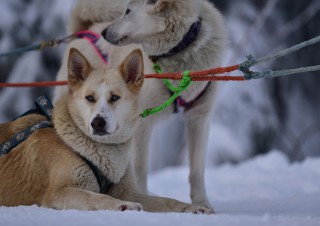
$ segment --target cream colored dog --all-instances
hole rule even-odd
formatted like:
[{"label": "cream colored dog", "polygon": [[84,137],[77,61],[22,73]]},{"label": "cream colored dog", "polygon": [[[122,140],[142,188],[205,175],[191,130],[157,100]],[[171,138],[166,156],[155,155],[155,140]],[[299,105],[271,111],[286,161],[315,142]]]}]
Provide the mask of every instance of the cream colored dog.
[{"label": "cream colored dog", "polygon": [[[68,61],[68,73],[69,91],[56,102],[53,114],[53,120],[54,128],[41,129],[36,131],[25,141],[0,158],[0,205],[6,206],[30,205],[34,204],[57,209],[104,210],[141,210],[163,212],[170,211],[179,212],[210,213],[209,209],[191,205],[170,199],[150,196],[141,194],[137,191],[130,164],[130,149],[132,138],[140,113],[138,106],[140,92],[143,82],[143,62],[141,50],[136,50],[126,57],[118,68],[93,67],[77,49],[71,49]],[[40,121],[45,120],[43,116],[33,114],[21,118],[9,123],[0,125],[0,143],[4,142],[19,131]]]},{"label": "cream colored dog", "polygon": [[[114,67],[118,66],[132,49],[139,47],[143,50],[146,75],[153,73],[152,63],[147,56],[152,56],[161,67],[164,72],[181,72],[185,70],[203,70],[220,66],[222,56],[226,41],[226,34],[223,24],[223,18],[217,9],[206,0],[122,0],[117,1],[109,0],[78,0],[73,11],[70,23],[72,33],[87,29],[103,34],[104,38],[110,43],[99,40],[97,44],[103,52],[109,54],[109,65]],[[187,92],[182,93],[181,98],[187,103],[182,111],[187,125],[187,138],[189,151],[190,169],[189,179],[191,187],[191,197],[193,204],[211,207],[206,195],[204,179],[205,154],[208,140],[210,116],[216,89],[216,85],[205,82],[197,82],[192,85]],[[140,120],[138,128],[133,137],[133,159],[135,171],[140,191],[147,193],[147,172],[148,148],[153,126],[157,122],[170,116],[174,110],[173,104],[169,108],[149,118]],[[142,87],[139,108],[140,112],[146,109],[158,106],[165,102],[171,95],[163,81],[154,79],[147,79]],[[81,48],[92,63],[98,65],[102,63],[92,47],[84,40],[74,40],[69,47]],[[65,74],[66,65],[62,65],[57,80],[66,80]],[[56,100],[67,91],[60,87],[56,89],[55,98]],[[183,41],[189,30],[200,29],[187,37],[187,41]],[[174,47],[179,47],[175,54],[169,54]],[[187,42],[192,36],[196,38],[191,43]]]}]

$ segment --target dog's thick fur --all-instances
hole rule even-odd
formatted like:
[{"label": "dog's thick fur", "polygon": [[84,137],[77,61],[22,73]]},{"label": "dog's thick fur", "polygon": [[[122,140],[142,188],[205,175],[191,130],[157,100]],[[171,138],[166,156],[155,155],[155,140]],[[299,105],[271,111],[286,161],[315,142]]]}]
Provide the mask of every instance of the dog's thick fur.
[{"label": "dog's thick fur", "polygon": [[[99,40],[99,47],[110,54],[110,65],[117,66],[128,52],[137,47],[137,44],[141,45],[145,56],[164,54],[179,43],[190,27],[200,16],[202,20],[202,26],[197,38],[187,49],[173,56],[166,58],[159,58],[158,63],[164,72],[180,72],[186,70],[202,70],[212,68],[220,65],[226,41],[226,35],[221,14],[212,4],[205,0],[132,0],[128,4],[128,0],[119,1],[103,0],[88,1],[84,0],[79,0],[71,17],[71,32],[75,32],[81,29],[90,29],[100,33],[102,28],[106,28],[103,32],[104,38],[118,46],[112,46]],[[184,115],[187,126],[187,139],[189,148],[190,170],[189,180],[191,187],[191,199],[194,204],[210,207],[206,194],[204,182],[204,161],[209,131],[210,117],[216,85],[212,84],[203,96]],[[139,122],[138,130],[134,133],[133,144],[134,154],[133,159],[139,186],[142,192],[147,192],[147,171],[148,147],[152,129],[155,122],[168,117],[173,113],[173,106],[164,111]],[[148,79],[144,84],[141,92],[140,111],[160,105],[169,98],[169,92],[161,80]],[[197,82],[192,85],[189,90],[181,94],[186,101],[193,100],[206,86],[207,82]],[[82,46],[88,54],[88,58],[96,63],[101,64],[90,46],[82,40],[75,40],[70,46]],[[152,73],[152,63],[145,57],[145,73]],[[56,100],[64,92],[60,87],[56,92]],[[59,73],[58,80],[64,80],[63,73]],[[61,71],[65,71],[66,66],[62,66]]]},{"label": "dog's thick fur", "polygon": [[[140,50],[136,50],[126,57],[122,64],[116,69],[103,67],[94,68],[78,50],[71,48],[68,63],[68,72],[69,91],[56,102],[53,114],[53,120],[54,128],[41,129],[36,131],[25,141],[20,144],[6,155],[0,158],[0,205],[8,206],[27,205],[35,204],[52,208],[63,209],[95,210],[99,209],[114,210],[141,210],[162,212],[169,211],[180,212],[211,213],[208,209],[176,201],[171,199],[150,196],[138,193],[130,165],[130,150],[133,132],[139,117],[138,101],[141,87],[143,83],[143,65],[142,54]],[[28,115],[12,122],[0,125],[0,143],[4,142],[16,133],[46,118],[39,115]],[[106,194],[100,194],[98,181],[89,165],[83,158],[88,160],[97,167],[112,184]]]}]

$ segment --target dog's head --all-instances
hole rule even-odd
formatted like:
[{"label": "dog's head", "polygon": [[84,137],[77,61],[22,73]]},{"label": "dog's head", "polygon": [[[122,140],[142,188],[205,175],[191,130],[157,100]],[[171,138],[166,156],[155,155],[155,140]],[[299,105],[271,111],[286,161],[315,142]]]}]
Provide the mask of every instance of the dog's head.
[{"label": "dog's head", "polygon": [[121,143],[127,141],[131,136],[135,125],[139,117],[138,106],[138,102],[139,92],[142,85],[144,77],[143,72],[144,65],[141,50],[134,50],[117,69],[103,67],[95,69],[91,66],[87,59],[76,49],[72,48],[70,51],[68,63],[68,76],[69,88],[68,109],[71,116],[78,127],[88,136],[94,140],[103,143]]},{"label": "dog's head", "polygon": [[116,20],[102,32],[103,37],[109,42],[115,45],[125,45],[135,43],[141,44],[147,53],[153,55],[161,53],[170,49],[176,45],[181,39],[198,17],[200,0],[131,0],[122,16]]}]

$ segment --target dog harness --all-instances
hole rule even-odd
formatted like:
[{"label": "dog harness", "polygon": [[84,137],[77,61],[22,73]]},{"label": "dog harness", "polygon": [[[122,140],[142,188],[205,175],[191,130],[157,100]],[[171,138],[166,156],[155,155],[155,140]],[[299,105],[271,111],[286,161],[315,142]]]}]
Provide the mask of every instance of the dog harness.
[{"label": "dog harness", "polygon": [[30,110],[15,119],[25,116],[29,114],[41,114],[46,116],[47,117],[47,121],[43,121],[38,123],[23,130],[15,135],[6,142],[4,144],[0,144],[0,157],[1,157],[6,154],[8,154],[11,150],[17,146],[25,140],[35,131],[39,129],[52,127],[51,120],[53,106],[47,97],[41,96],[43,97],[40,97],[35,100],[35,104],[37,108],[35,109]]},{"label": "dog harness", "polygon": [[[181,42],[179,43],[167,53],[161,55],[155,56],[149,56],[150,60],[154,63],[155,63],[161,58],[170,57],[175,55],[181,52],[191,45],[196,39],[200,31],[202,23],[202,19],[200,16],[197,21],[191,25],[190,29],[189,30],[184,36]],[[208,83],[204,89],[196,96],[196,98],[188,102],[181,96],[177,96],[179,97],[173,101],[174,108],[173,113],[175,114],[179,112],[179,108],[184,108],[185,112],[186,111],[192,108],[196,101],[197,101],[204,95],[211,85],[212,82],[208,82]],[[168,90],[171,96],[174,94],[169,88]]]},{"label": "dog harness", "polygon": [[86,31],[81,31],[76,33],[76,37],[80,39],[84,39],[88,41],[94,48],[97,54],[102,61],[106,64],[108,63],[108,54],[104,53],[96,44],[99,39],[100,39],[101,35],[97,34],[92,31],[88,30],[84,30]]},{"label": "dog harness", "polygon": [[[21,117],[31,114],[40,114],[46,116],[47,120],[38,123],[23,130],[15,135],[6,142],[0,145],[0,157],[1,157],[9,153],[13,149],[28,138],[34,132],[39,129],[53,127],[51,121],[53,109],[53,105],[47,97],[41,96],[35,100],[35,104],[37,108],[30,110],[16,118],[14,120]],[[105,194],[108,190],[112,183],[99,169],[96,165],[95,165],[89,160],[82,156],[80,157],[86,162],[93,172],[96,178],[99,185],[101,194]]]},{"label": "dog harness", "polygon": [[[188,102],[182,97],[180,96],[178,96],[178,98],[174,100],[173,105],[174,108],[173,113],[176,114],[180,112],[180,110],[178,109],[183,108],[185,112],[186,111],[190,110],[199,99],[204,95],[211,85],[212,82],[208,82],[205,88],[192,100]],[[169,89],[169,91],[170,95],[171,95],[175,94]]]},{"label": "dog harness", "polygon": [[202,23],[202,19],[200,16],[197,21],[191,25],[190,29],[189,30],[184,36],[181,42],[180,42],[168,52],[161,55],[155,56],[149,56],[150,60],[154,63],[156,63],[160,58],[164,58],[173,56],[181,52],[191,45],[196,39],[200,31]]}]

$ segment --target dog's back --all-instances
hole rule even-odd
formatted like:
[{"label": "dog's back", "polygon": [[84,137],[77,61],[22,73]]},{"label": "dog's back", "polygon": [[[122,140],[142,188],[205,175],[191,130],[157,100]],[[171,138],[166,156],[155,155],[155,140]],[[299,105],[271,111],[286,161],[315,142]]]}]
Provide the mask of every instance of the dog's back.
[{"label": "dog's back", "polygon": [[[0,172],[2,184],[0,182],[0,205],[8,206],[27,205],[37,204],[41,206],[47,192],[50,191],[49,187],[50,185],[49,180],[50,176],[54,175],[54,171],[61,169],[65,169],[70,166],[70,162],[64,165],[64,167],[59,167],[59,164],[63,164],[63,161],[73,159],[69,157],[74,156],[74,155],[57,136],[53,128],[47,128],[36,131],[26,140],[13,149],[7,154],[0,158]],[[33,118],[29,116],[16,121],[7,127],[11,131],[8,133],[1,131],[4,136],[0,136],[2,140],[6,137],[10,136],[13,132],[22,128],[30,125],[31,121],[37,121],[38,116]],[[1,129],[5,129],[4,128],[1,124]],[[66,169],[64,172],[68,172]]]},{"label": "dog's back", "polygon": [[45,116],[43,116],[39,114],[32,114],[22,117],[10,122],[0,124],[0,144],[1,144],[9,140],[11,137],[20,132],[28,127],[45,120]]}]

